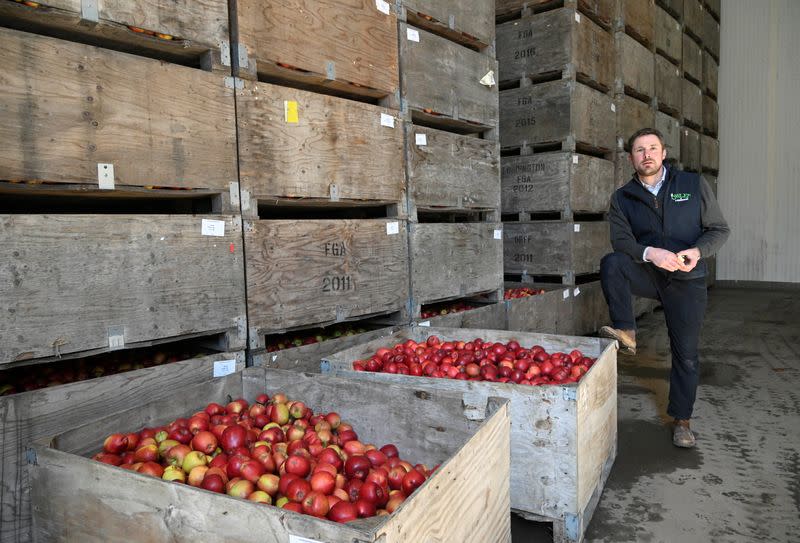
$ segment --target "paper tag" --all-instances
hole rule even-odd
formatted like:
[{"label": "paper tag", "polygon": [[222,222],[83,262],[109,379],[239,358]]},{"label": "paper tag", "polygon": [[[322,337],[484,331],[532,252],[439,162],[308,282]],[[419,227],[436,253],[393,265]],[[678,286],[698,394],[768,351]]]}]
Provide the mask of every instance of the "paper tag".
[{"label": "paper tag", "polygon": [[426,146],[427,144],[427,138],[426,134],[422,133],[418,133],[416,134],[415,135],[415,141],[417,146]]},{"label": "paper tag", "polygon": [[100,190],[115,190],[115,184],[114,165],[110,163],[97,163],[98,179],[98,185]]},{"label": "paper tag", "polygon": [[576,12],[575,15],[575,21],[579,23],[581,22],[581,16],[580,14]]},{"label": "paper tag", "polygon": [[278,355],[272,355],[272,360],[273,362],[277,359]]},{"label": "paper tag", "polygon": [[299,123],[298,105],[297,101],[284,101],[285,117],[285,123],[295,124]]},{"label": "paper tag", "polygon": [[381,113],[380,120],[380,122],[381,126],[385,126],[387,127],[394,128],[395,124],[394,123],[394,116],[385,113]]},{"label": "paper tag", "polygon": [[377,0],[375,1],[376,5],[376,8],[381,12],[387,15],[391,14],[390,13],[390,7],[389,3],[383,0]]},{"label": "paper tag", "polygon": [[316,540],[311,539],[300,536],[289,534],[289,543],[323,543],[323,542]]},{"label": "paper tag", "polygon": [[579,160],[579,159],[578,155],[573,155],[572,160],[573,164],[578,164]]},{"label": "paper tag", "polygon": [[616,108],[615,104],[612,103],[611,106],[611,110],[612,112],[616,112]]},{"label": "paper tag", "polygon": [[489,71],[481,78],[479,82],[483,85],[489,87],[493,87],[496,83],[494,75],[494,71]]},{"label": "paper tag", "polygon": [[431,325],[430,321],[424,321],[419,323],[418,322],[418,326],[423,327],[430,327]]},{"label": "paper tag", "polygon": [[225,221],[220,220],[202,219],[201,234],[207,236],[224,237],[225,233]]},{"label": "paper tag", "polygon": [[569,289],[565,289],[562,294],[564,300],[568,298],[570,294],[570,290]]},{"label": "paper tag", "polygon": [[391,222],[386,223],[386,229],[387,235],[394,235],[399,233],[399,222],[395,221]]},{"label": "paper tag", "polygon": [[574,232],[580,232],[581,226],[580,228],[580,224],[574,224]]},{"label": "paper tag", "polygon": [[579,296],[581,292],[579,287],[576,287],[573,291],[573,296],[577,297],[578,296]]},{"label": "paper tag", "polygon": [[213,369],[213,377],[222,377],[234,373],[236,370],[236,360],[225,360],[221,361],[215,361]]},{"label": "paper tag", "polygon": [[407,28],[407,39],[410,41],[419,42],[420,38],[419,31],[415,29],[411,28]]}]

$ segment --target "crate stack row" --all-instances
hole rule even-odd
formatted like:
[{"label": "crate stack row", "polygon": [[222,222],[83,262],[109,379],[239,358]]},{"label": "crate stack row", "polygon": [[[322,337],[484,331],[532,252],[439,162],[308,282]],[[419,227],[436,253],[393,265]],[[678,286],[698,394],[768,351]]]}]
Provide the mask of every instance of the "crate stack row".
[{"label": "crate stack row", "polygon": [[545,319],[521,316],[516,323],[509,319],[509,328],[576,334],[593,333],[608,317],[598,278],[600,259],[610,250],[609,229],[605,216],[615,184],[613,159],[616,142],[616,106],[613,95],[615,82],[612,28],[615,11],[613,2],[569,2],[554,7],[554,3],[505,0],[497,3],[497,45],[500,77],[502,210],[505,236],[504,265],[509,286],[532,284],[548,291],[540,301],[540,310],[551,314]]}]

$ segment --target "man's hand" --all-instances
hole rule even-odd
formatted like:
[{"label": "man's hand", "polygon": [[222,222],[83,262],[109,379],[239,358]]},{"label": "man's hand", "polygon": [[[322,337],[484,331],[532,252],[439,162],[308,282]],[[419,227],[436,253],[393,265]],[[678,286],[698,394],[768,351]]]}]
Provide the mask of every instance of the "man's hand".
[{"label": "man's hand", "polygon": [[683,265],[676,254],[668,250],[652,247],[650,247],[647,252],[647,259],[658,267],[671,272],[679,270],[684,270]]},{"label": "man's hand", "polygon": [[690,248],[677,253],[678,259],[681,263],[679,270],[686,272],[692,271],[696,266],[701,256],[698,248]]}]

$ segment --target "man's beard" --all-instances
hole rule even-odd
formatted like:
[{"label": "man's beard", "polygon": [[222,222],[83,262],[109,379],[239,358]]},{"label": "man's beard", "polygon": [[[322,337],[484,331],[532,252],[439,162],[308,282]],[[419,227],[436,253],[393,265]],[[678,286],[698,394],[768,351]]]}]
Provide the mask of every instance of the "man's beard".
[{"label": "man's beard", "polygon": [[637,168],[637,173],[641,176],[651,176],[657,173],[660,169],[662,165],[652,162],[646,165],[644,164],[640,164],[638,170]]}]

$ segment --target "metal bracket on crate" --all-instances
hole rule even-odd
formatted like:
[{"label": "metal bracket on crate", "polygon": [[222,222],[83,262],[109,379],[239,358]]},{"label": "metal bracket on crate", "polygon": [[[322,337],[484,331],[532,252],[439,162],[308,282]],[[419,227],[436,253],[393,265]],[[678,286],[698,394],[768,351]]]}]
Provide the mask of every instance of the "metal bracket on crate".
[{"label": "metal bracket on crate", "polygon": [[248,68],[249,64],[248,53],[246,46],[242,43],[238,43],[237,48],[237,54],[239,66],[240,69]]},{"label": "metal bracket on crate", "polygon": [[31,448],[32,447],[27,447],[26,450],[26,462],[31,465],[38,465],[38,458],[35,449]]},{"label": "metal bracket on crate", "polygon": [[467,390],[462,396],[462,403],[465,417],[470,420],[479,421],[486,419],[486,410],[488,399],[487,397],[479,392],[472,390]]},{"label": "metal bracket on crate", "polygon": [[339,193],[339,189],[337,185],[338,184],[332,183],[329,187],[329,191],[330,201],[334,202],[338,202],[340,198]]},{"label": "metal bracket on crate", "polygon": [[222,65],[227,66],[231,66],[231,60],[230,45],[227,40],[221,40],[219,45],[220,53],[220,61]]},{"label": "metal bracket on crate", "polygon": [[240,90],[244,88],[244,81],[237,77],[229,76],[224,77],[224,84],[226,88]]},{"label": "metal bracket on crate", "polygon": [[247,321],[245,316],[239,316],[234,318],[234,322],[237,329],[237,333],[238,339],[243,340],[247,340]]},{"label": "metal bracket on crate", "polygon": [[563,399],[567,401],[576,401],[577,397],[577,387],[563,387],[562,389]]},{"label": "metal bracket on crate", "polygon": [[572,541],[578,541],[579,537],[579,520],[578,516],[567,512],[564,516],[565,527],[565,531],[568,538]]},{"label": "metal bracket on crate", "polygon": [[81,19],[84,21],[97,23],[99,21],[98,0],[81,0]]},{"label": "metal bracket on crate", "polygon": [[238,207],[240,204],[239,182],[229,182],[230,194],[230,200],[231,206]]}]

